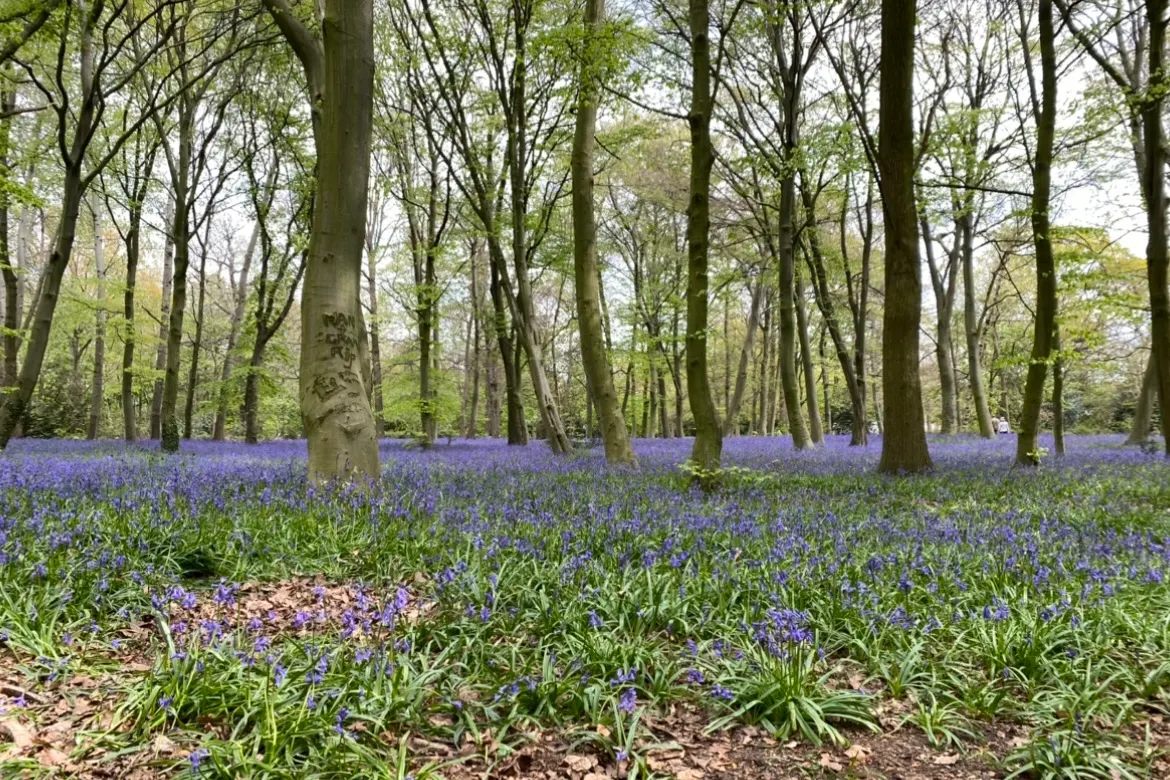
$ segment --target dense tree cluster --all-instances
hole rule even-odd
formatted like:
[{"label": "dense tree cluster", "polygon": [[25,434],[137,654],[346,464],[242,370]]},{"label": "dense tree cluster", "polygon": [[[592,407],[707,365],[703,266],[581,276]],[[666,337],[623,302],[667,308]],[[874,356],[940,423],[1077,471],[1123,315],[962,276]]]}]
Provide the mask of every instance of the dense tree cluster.
[{"label": "dense tree cluster", "polygon": [[577,439],[599,435],[610,463],[634,464],[630,436],[695,436],[692,463],[700,480],[717,472],[724,436],[788,434],[799,451],[839,432],[859,446],[881,431],[883,471],[929,470],[928,432],[994,435],[993,416],[1019,432],[1017,462],[1038,463],[1040,430],[1052,430],[1060,453],[1065,429],[1126,431],[1143,443],[1156,423],[1170,431],[1170,300],[1167,277],[1164,0],[614,0],[184,0],[21,0],[0,5],[0,269],[3,273],[0,446],[15,435],[156,438],[171,452],[188,438],[308,436],[314,477],[376,472],[379,436],[416,436],[425,447],[444,436],[539,438],[566,454]]}]

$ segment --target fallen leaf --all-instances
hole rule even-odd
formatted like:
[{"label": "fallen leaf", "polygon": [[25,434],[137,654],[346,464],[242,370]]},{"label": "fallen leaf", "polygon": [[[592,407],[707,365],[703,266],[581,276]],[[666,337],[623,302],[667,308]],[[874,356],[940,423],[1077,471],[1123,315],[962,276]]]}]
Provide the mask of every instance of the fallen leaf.
[{"label": "fallen leaf", "polygon": [[676,780],[700,780],[705,776],[703,772],[697,769],[686,768],[679,771],[675,774]]},{"label": "fallen leaf", "polygon": [[49,767],[61,766],[69,761],[69,756],[61,750],[54,748],[49,748],[40,752],[37,757],[39,762],[43,765]]},{"label": "fallen leaf", "polygon": [[9,740],[18,750],[22,750],[26,749],[32,745],[34,741],[34,735],[30,730],[18,721],[14,719],[7,719],[0,722],[0,732],[7,735]]},{"label": "fallen leaf", "polygon": [[868,761],[871,751],[870,749],[863,745],[857,744],[853,744],[844,751],[844,755],[854,761],[861,763]]},{"label": "fallen leaf", "polygon": [[834,759],[832,755],[827,753],[821,753],[818,764],[822,767],[826,768],[834,772],[839,772],[843,770],[843,765]]},{"label": "fallen leaf", "polygon": [[596,725],[596,730],[598,734],[604,737],[609,737],[611,733],[610,729],[605,726],[601,724]]},{"label": "fallen leaf", "polygon": [[565,757],[564,762],[572,771],[583,772],[588,771],[598,764],[596,757],[587,755],[574,755],[570,754]]},{"label": "fallen leaf", "polygon": [[152,743],[152,749],[157,754],[170,754],[174,752],[175,748],[175,743],[164,734],[159,734],[154,739]]},{"label": "fallen leaf", "polygon": [[943,754],[945,755],[938,756],[933,759],[933,764],[941,766],[948,766],[956,764],[960,761],[960,756],[957,754]]}]

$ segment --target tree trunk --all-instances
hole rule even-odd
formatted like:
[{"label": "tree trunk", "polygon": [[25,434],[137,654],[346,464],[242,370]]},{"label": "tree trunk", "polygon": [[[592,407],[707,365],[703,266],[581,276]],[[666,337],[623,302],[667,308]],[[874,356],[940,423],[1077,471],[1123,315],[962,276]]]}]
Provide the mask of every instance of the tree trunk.
[{"label": "tree trunk", "polygon": [[1031,219],[1035,252],[1037,295],[1032,348],[1018,430],[1016,462],[1022,465],[1039,465],[1038,433],[1045,383],[1052,351],[1052,341],[1056,309],[1056,270],[1050,231],[1051,169],[1054,149],[1057,81],[1056,70],[1055,35],[1051,0],[1040,0],[1038,13],[1041,74],[1040,108],[1036,115],[1037,137],[1032,175],[1033,191],[1031,206]]},{"label": "tree trunk", "polygon": [[204,322],[206,282],[206,245],[202,250],[199,271],[199,282],[195,318],[195,328],[184,409],[184,429],[183,438],[189,440],[193,437],[193,419],[198,377],[198,368],[202,345]]},{"label": "tree trunk", "polygon": [[1054,354],[1053,371],[1053,393],[1052,397],[1053,417],[1054,455],[1059,458],[1065,455],[1063,394],[1064,378],[1063,361],[1060,353],[1061,349],[1059,325],[1054,323],[1053,334],[1053,350]]},{"label": "tree trunk", "polygon": [[[6,188],[0,186],[0,266],[5,284],[4,307],[4,318],[5,333],[2,340],[4,355],[2,383],[6,388],[15,383],[17,372],[17,356],[19,348],[18,331],[20,324],[20,314],[17,293],[17,274],[13,264],[14,260],[9,241],[9,224],[11,197]],[[12,89],[0,92],[0,111],[5,115],[0,121],[0,173],[6,176],[10,173],[9,153],[11,140],[11,114],[16,108],[16,90]]]},{"label": "tree trunk", "polygon": [[1148,440],[1151,428],[1154,398],[1157,393],[1157,377],[1154,357],[1152,352],[1147,362],[1130,432],[1126,440],[1125,445],[1136,445],[1144,443]]},{"label": "tree trunk", "polygon": [[126,279],[123,303],[123,315],[125,332],[123,347],[121,379],[121,402],[123,418],[124,437],[127,442],[134,442],[137,436],[137,426],[134,390],[134,354],[136,338],[135,310],[136,279],[140,253],[141,220],[142,212],[139,204],[131,204],[128,217],[128,226],[125,236],[127,260]]},{"label": "tree trunk", "polygon": [[100,436],[104,396],[105,328],[106,322],[105,299],[105,279],[106,273],[103,240],[99,207],[96,196],[90,206],[93,219],[95,272],[97,281],[94,346],[94,361],[91,394],[91,403],[87,434],[87,439],[94,440]]},{"label": "tree trunk", "polygon": [[916,208],[913,185],[915,171],[913,109],[914,46],[917,0],[882,0],[881,33],[882,42],[878,163],[881,174],[880,186],[885,222],[885,299],[882,352],[884,437],[879,470],[886,473],[917,473],[932,469],[926,438],[919,366],[921,287]]},{"label": "tree trunk", "polygon": [[0,410],[0,448],[6,447],[18,424],[22,422],[36,386],[49,341],[54,312],[59,297],[62,278],[71,258],[82,197],[81,161],[66,168],[62,199],[61,215],[53,250],[48,260],[42,289],[38,298],[27,347],[15,391]]},{"label": "tree trunk", "polygon": [[738,432],[738,417],[747,383],[748,366],[753,348],[758,322],[764,284],[762,279],[756,281],[753,287],[745,338],[738,365],[733,393],[730,397],[724,422],[723,436],[730,436]]},{"label": "tree trunk", "polygon": [[478,283],[478,271],[480,263],[480,241],[474,241],[471,248],[471,268],[470,281],[472,336],[471,360],[467,370],[471,372],[471,387],[468,419],[464,434],[469,439],[477,438],[478,422],[477,418],[480,390],[480,367],[483,361],[481,355],[480,298]]},{"label": "tree trunk", "polygon": [[1152,350],[1166,456],[1170,457],[1170,278],[1170,259],[1168,255],[1164,172],[1166,164],[1162,118],[1166,81],[1164,66],[1166,27],[1166,0],[1145,0],[1149,29],[1149,63],[1150,93],[1141,104],[1147,163],[1146,179],[1148,232],[1147,271],[1151,312]]},{"label": "tree trunk", "polygon": [[172,294],[175,245],[172,226],[175,212],[175,204],[173,198],[168,203],[168,212],[163,220],[167,228],[164,244],[162,288],[160,308],[158,344],[156,353],[155,370],[160,373],[156,379],[152,397],[151,408],[150,435],[152,439],[160,439],[162,428],[162,404],[164,384],[162,374],[165,370],[167,362],[168,329],[170,317]]},{"label": "tree trunk", "polygon": [[[823,428],[819,409],[815,369],[809,335],[809,330],[805,305],[804,285],[799,273],[794,273],[794,300],[806,396],[809,419],[809,428],[810,444],[815,445],[823,444],[824,440]],[[795,258],[793,254],[793,263],[795,271]]]},{"label": "tree trunk", "polygon": [[984,438],[994,438],[996,433],[992,427],[991,415],[987,393],[984,388],[981,361],[982,334],[976,309],[976,296],[974,272],[974,229],[969,215],[965,215],[959,219],[959,227],[962,234],[962,265],[964,296],[964,325],[966,340],[968,371],[968,377],[980,435]]},{"label": "tree trunk", "polygon": [[795,245],[794,238],[795,176],[788,176],[781,183],[780,225],[778,254],[780,289],[780,373],[785,407],[794,448],[799,451],[811,446],[809,434],[802,415],[796,371],[796,354],[797,326],[795,314]]},{"label": "tree trunk", "polygon": [[507,317],[502,287],[504,283],[500,265],[505,261],[494,239],[489,238],[490,286],[489,291],[493,306],[495,328],[504,370],[507,418],[508,444],[521,446],[528,444],[528,436],[522,399],[520,393],[518,368],[515,358],[515,349]]},{"label": "tree trunk", "polygon": [[599,49],[603,44],[604,0],[586,0],[584,19],[585,34],[581,68],[575,132],[572,153],[572,215],[576,301],[582,358],[588,386],[597,409],[607,463],[622,465],[635,465],[636,461],[614,387],[603,331],[599,269],[597,257],[597,235],[594,208],[594,152],[597,110],[600,94],[597,72],[601,63],[602,53]]},{"label": "tree trunk", "polygon": [[249,444],[258,444],[260,435],[259,413],[261,373],[266,347],[266,341],[258,334],[249,362],[245,385],[243,412],[245,423],[245,442]]},{"label": "tree trunk", "polygon": [[[249,278],[251,265],[259,239],[260,228],[258,223],[253,229],[245,254],[243,263],[235,291],[234,305],[220,381],[221,385],[219,403],[213,427],[212,440],[223,441],[226,436],[226,422],[230,395],[228,387],[234,365],[234,353],[237,346],[246,311],[249,289]],[[275,178],[276,167],[274,166],[271,181]]]},{"label": "tree trunk", "polygon": [[419,403],[422,443],[424,447],[428,447],[434,443],[436,435],[435,414],[435,400],[431,385],[433,335],[432,328],[434,277],[434,260],[432,251],[428,248],[423,259],[423,283],[419,285],[417,291],[418,307],[416,311],[419,348]]},{"label": "tree trunk", "polygon": [[937,319],[936,328],[936,358],[940,377],[941,413],[941,434],[952,435],[958,432],[958,410],[957,387],[954,369],[952,327],[951,320],[953,311],[954,275],[957,268],[956,258],[950,254],[945,272],[939,269],[935,259],[934,243],[928,219],[925,214],[920,217],[923,240],[936,304]]},{"label": "tree trunk", "polygon": [[267,7],[302,62],[309,88],[317,159],[316,191],[302,297],[302,335],[300,369],[300,398],[309,451],[309,476],[315,483],[354,476],[376,479],[379,474],[378,442],[368,391],[368,344],[360,299],[362,256],[367,215],[373,105],[373,0],[324,0],[323,40],[316,40],[294,17],[284,0],[264,0]]},{"label": "tree trunk", "polygon": [[687,227],[688,267],[686,341],[686,367],[687,389],[696,432],[691,458],[699,482],[710,483],[721,464],[722,433],[711,393],[707,360],[708,302],[708,262],[710,219],[710,183],[714,154],[710,131],[712,111],[710,45],[709,33],[710,17],[708,0],[689,0],[689,23],[692,65],[692,85],[690,110],[688,118],[691,146],[691,162]]},{"label": "tree trunk", "polygon": [[182,99],[178,124],[178,153],[174,194],[175,208],[172,229],[175,251],[173,284],[167,340],[167,349],[161,412],[162,427],[161,436],[162,451],[177,452],[179,447],[179,433],[177,411],[182,336],[186,304],[187,278],[190,256],[190,219],[193,205],[189,196],[191,160],[195,118],[195,108],[192,101]]}]

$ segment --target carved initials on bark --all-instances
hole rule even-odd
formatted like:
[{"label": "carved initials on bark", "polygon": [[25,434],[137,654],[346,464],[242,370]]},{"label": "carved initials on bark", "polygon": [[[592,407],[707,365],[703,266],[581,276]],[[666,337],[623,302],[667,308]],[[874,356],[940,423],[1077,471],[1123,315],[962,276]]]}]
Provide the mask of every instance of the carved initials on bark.
[{"label": "carved initials on bark", "polygon": [[329,346],[329,358],[339,357],[347,368],[351,367],[357,356],[356,317],[342,313],[322,314],[324,329],[324,340]]}]

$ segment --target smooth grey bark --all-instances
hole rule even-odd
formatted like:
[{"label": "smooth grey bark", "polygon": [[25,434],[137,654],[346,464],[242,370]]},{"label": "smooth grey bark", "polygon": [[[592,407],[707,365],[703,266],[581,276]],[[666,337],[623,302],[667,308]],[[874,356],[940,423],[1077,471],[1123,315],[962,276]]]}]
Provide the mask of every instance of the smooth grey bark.
[{"label": "smooth grey bark", "polygon": [[310,240],[305,265],[301,315],[300,401],[308,442],[310,479],[319,482],[356,477],[372,480],[379,476],[378,444],[367,389],[372,379],[366,375],[368,344],[360,299],[362,250],[367,214],[373,115],[374,33],[373,0],[324,0],[320,39],[312,35],[293,15],[285,0],[263,0],[305,70],[317,157],[317,177]]},{"label": "smooth grey bark", "polygon": [[215,441],[223,441],[226,436],[226,423],[230,398],[229,385],[235,365],[235,351],[238,345],[247,307],[251,267],[259,239],[260,228],[258,224],[253,227],[245,252],[238,278],[231,273],[232,290],[234,301],[224,359],[221,369],[220,380],[220,395],[211,438]]},{"label": "smooth grey bark", "polygon": [[106,276],[105,253],[99,205],[95,196],[90,205],[93,223],[93,248],[97,289],[96,296],[93,371],[91,386],[91,401],[87,432],[87,439],[94,440],[99,437],[101,430],[102,414],[104,403],[104,370],[106,321],[105,298],[105,282]]}]

